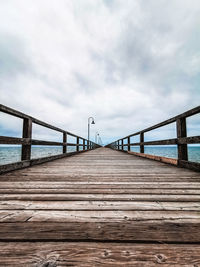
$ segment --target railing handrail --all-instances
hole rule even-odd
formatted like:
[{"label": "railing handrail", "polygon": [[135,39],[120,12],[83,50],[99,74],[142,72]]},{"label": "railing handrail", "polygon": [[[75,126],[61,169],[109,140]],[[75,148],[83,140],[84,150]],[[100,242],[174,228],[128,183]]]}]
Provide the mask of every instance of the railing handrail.
[{"label": "railing handrail", "polygon": [[[198,106],[178,115],[162,122],[154,125],[145,129],[129,135],[119,139],[107,145],[108,147],[124,151],[124,147],[128,147],[128,152],[130,152],[130,146],[140,146],[140,154],[144,154],[144,145],[178,145],[178,156],[177,165],[184,167],[190,168],[190,167],[196,170],[200,170],[200,163],[194,163],[188,161],[188,144],[195,144],[200,143],[200,136],[195,136],[187,137],[187,127],[186,118],[200,113],[200,106]],[[148,141],[144,141],[144,133],[148,132],[155,129],[156,129],[164,126],[176,122],[177,137],[175,138],[163,140]],[[140,135],[140,142],[134,143],[130,143],[130,137]],[[125,145],[123,141],[127,139],[127,143]]]},{"label": "railing handrail", "polygon": [[[62,157],[63,155],[67,155],[81,152],[93,149],[101,146],[95,143],[94,142],[65,130],[59,128],[37,119],[33,117],[1,104],[0,105],[0,111],[19,118],[23,120],[23,126],[22,137],[0,136],[0,144],[16,144],[22,145],[21,162],[9,164],[1,165],[0,168],[0,173],[20,168],[24,166],[27,167],[29,161],[30,165],[37,164],[45,161],[46,158],[46,161],[53,160],[51,159]],[[63,142],[49,141],[41,140],[37,140],[32,138],[32,125],[33,123],[50,129],[59,132],[63,133]],[[63,146],[63,153],[55,156],[47,157],[32,160],[31,157],[31,145]],[[72,146],[76,147],[76,152],[67,153],[67,146]],[[67,142],[67,136],[71,136],[76,138],[76,143],[71,143]],[[83,147],[83,150],[80,151],[79,147]],[[84,142],[80,144],[80,138]],[[23,161],[27,161],[25,162],[22,164]]]}]

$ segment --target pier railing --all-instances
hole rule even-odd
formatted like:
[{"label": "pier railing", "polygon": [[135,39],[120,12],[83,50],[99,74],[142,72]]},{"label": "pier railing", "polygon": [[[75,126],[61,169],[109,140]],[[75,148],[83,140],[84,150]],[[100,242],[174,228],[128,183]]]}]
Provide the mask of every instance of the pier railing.
[{"label": "pier railing", "polygon": [[[161,161],[183,167],[196,170],[200,170],[200,163],[188,161],[188,144],[196,144],[200,143],[200,136],[195,136],[187,137],[187,123],[186,118],[190,117],[199,113],[200,113],[200,105],[194,108],[174,117],[152,126],[117,140],[106,146],[111,148],[127,152],[139,156]],[[170,124],[176,122],[176,127],[177,137],[172,139],[161,140],[151,141],[144,141],[144,134],[153,130]],[[177,160],[174,160],[163,157],[144,154],[144,146],[148,146],[150,145],[177,145],[178,152],[178,156]],[[130,138],[138,135],[140,136],[140,142],[132,143],[130,142]],[[131,152],[131,146],[140,146],[140,153],[135,152]],[[126,140],[126,145],[125,143]]]},{"label": "pier railing", "polygon": [[[49,161],[82,152],[100,147],[101,146],[97,144],[84,138],[72,133],[51,125],[28,115],[15,110],[3,105],[0,105],[0,111],[8,114],[14,116],[23,120],[23,125],[22,138],[6,136],[0,136],[0,144],[22,145],[21,154],[21,161],[9,164],[0,165],[0,173],[2,173],[13,170],[22,168]],[[59,132],[63,134],[63,142],[59,142],[39,140],[32,139],[32,125],[33,123],[55,131]],[[62,154],[55,155],[41,158],[31,159],[31,149],[32,145],[49,146],[62,146]],[[68,136],[75,137],[76,139],[76,143],[67,142]],[[76,147],[76,152],[67,152],[67,147]]]}]

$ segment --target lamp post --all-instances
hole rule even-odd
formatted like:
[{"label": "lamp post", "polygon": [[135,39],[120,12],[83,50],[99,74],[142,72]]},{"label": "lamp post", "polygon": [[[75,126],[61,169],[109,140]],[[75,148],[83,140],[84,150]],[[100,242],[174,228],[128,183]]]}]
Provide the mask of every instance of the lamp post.
[{"label": "lamp post", "polygon": [[99,134],[100,133],[96,132],[95,137],[95,143],[98,144],[98,140]]},{"label": "lamp post", "polygon": [[92,118],[91,124],[95,124],[94,118],[93,117],[89,117],[88,120],[88,141],[90,137],[90,121]]},{"label": "lamp post", "polygon": [[99,144],[102,145],[103,145],[100,135],[99,137]]}]

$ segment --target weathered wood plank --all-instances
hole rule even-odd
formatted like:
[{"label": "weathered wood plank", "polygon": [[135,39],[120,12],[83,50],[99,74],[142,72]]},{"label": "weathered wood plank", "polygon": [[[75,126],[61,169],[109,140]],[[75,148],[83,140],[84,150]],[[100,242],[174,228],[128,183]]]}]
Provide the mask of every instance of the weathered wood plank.
[{"label": "weathered wood plank", "polygon": [[77,177],[76,175],[57,175],[49,174],[48,176],[46,175],[38,175],[10,176],[0,176],[0,181],[3,182],[9,182],[7,181],[14,182],[30,182],[37,181],[37,182],[41,181],[45,182],[48,179],[49,182],[57,181],[62,182],[82,182],[87,181],[91,183],[96,182],[98,182],[100,178],[103,182],[117,182],[115,181],[121,182],[119,181],[128,182],[158,182],[166,182],[170,183],[179,182],[183,181],[184,183],[189,182],[187,183],[194,182],[200,182],[200,178],[191,177],[183,178],[169,177],[159,177],[155,176],[155,178],[151,177],[124,177],[120,178],[119,176],[115,178],[114,174],[106,178],[105,176],[101,178],[98,174],[96,178],[92,177],[94,176],[86,175],[81,175]]},{"label": "weathered wood plank", "polygon": [[99,201],[103,200],[104,201],[154,201],[187,202],[193,202],[200,201],[200,195],[165,195],[157,194],[151,195],[145,194],[147,195],[141,194],[38,194],[34,193],[36,194],[1,194],[0,197],[0,201],[9,200],[25,200],[54,201],[59,201],[63,200],[64,201],[81,201],[85,200],[92,201],[98,200]]},{"label": "weathered wood plank", "polygon": [[[130,146],[149,145],[168,145],[185,144],[193,144],[200,143],[200,136],[193,136],[191,137],[182,137],[170,139],[161,140],[141,142],[130,143]],[[123,145],[126,146],[128,145]]]},{"label": "weathered wood plank", "polygon": [[140,157],[144,157],[145,158],[154,160],[159,161],[165,163],[171,164],[174,165],[178,165],[178,160],[176,159],[170,158],[159,156],[147,154],[143,153],[133,152],[128,151],[129,154],[135,155]]},{"label": "weathered wood plank", "polygon": [[140,195],[138,194],[146,195],[144,194],[159,195],[198,195],[200,198],[200,189],[173,189],[175,188],[168,189],[150,188],[152,189],[141,188],[143,189],[137,188],[127,188],[127,187],[123,189],[117,188],[119,189],[113,188],[62,188],[58,188],[54,189],[50,188],[36,189],[38,188],[24,189],[1,189],[0,187],[0,195],[3,194],[135,194]]},{"label": "weathered wood plank", "polygon": [[0,136],[0,144],[27,144],[25,145],[31,144],[31,140],[28,138],[18,138],[14,137]]},{"label": "weathered wood plank", "polygon": [[[124,219],[120,221],[116,220],[116,221],[111,218],[106,222],[100,219],[96,221],[84,221],[79,220],[66,222],[39,221],[30,221],[33,215],[33,212],[28,216],[24,216],[24,222],[13,222],[9,221],[0,223],[0,240],[14,241],[15,240],[21,241],[26,240],[55,240],[53,241],[62,240],[74,240],[78,241],[85,240],[94,240],[109,241],[111,240],[139,242],[170,242],[168,243],[176,242],[189,243],[200,242],[199,220],[190,218],[186,219],[150,220],[138,220],[132,221]],[[9,214],[5,214],[6,217]]]},{"label": "weathered wood plank", "polygon": [[59,210],[122,210],[138,210],[143,211],[150,210],[157,210],[180,211],[200,211],[200,202],[162,202],[156,201],[152,202],[138,201],[97,201],[37,201],[39,200],[33,201],[27,201],[9,200],[7,201],[0,201],[0,210]]},{"label": "weathered wood plank", "polygon": [[[68,152],[70,153],[56,155],[45,157],[34,159],[28,160],[24,160],[19,162],[2,165],[0,165],[0,174],[1,174],[15,170],[16,170],[29,167],[29,166],[33,166],[39,164],[58,159],[71,156],[76,154],[77,152]],[[78,152],[79,153],[86,152],[84,151],[83,150]],[[26,171],[28,171],[27,169]],[[0,178],[1,180],[1,176]]]},{"label": "weathered wood plank", "polygon": [[14,242],[10,243],[0,242],[0,266],[22,266],[20,267],[35,266],[39,267],[46,266],[55,266],[59,267],[64,266],[75,266],[86,267],[103,266],[110,267],[121,266],[126,266],[130,267],[135,266],[144,266],[153,267],[158,266],[173,267],[171,266],[196,267],[200,265],[200,245],[169,244],[135,244],[125,243],[121,244],[117,243],[110,243],[78,242],[37,242],[33,243],[29,242]]},{"label": "weathered wood plank", "polygon": [[82,222],[83,224],[86,222],[100,222],[109,223],[110,221],[119,223],[121,222],[128,221],[133,222],[138,221],[142,222],[153,221],[155,220],[160,222],[170,220],[181,221],[187,224],[188,222],[193,221],[200,224],[200,211],[190,211],[192,212],[184,211],[165,211],[161,210],[149,211],[148,210],[144,213],[143,211],[115,210],[102,210],[104,211],[96,210],[91,210],[87,211],[77,210],[76,211],[72,210],[64,211],[66,210],[32,210],[0,210],[0,223],[5,222],[59,222],[57,223]]},{"label": "weathered wood plank", "polygon": [[67,189],[71,188],[76,189],[132,189],[168,189],[200,189],[200,183],[193,182],[189,183],[183,182],[174,182],[170,183],[162,182],[116,182],[62,182],[64,181],[55,182],[45,181],[47,182],[41,181],[37,181],[25,183],[23,181],[21,182],[0,182],[0,190],[5,189]]}]

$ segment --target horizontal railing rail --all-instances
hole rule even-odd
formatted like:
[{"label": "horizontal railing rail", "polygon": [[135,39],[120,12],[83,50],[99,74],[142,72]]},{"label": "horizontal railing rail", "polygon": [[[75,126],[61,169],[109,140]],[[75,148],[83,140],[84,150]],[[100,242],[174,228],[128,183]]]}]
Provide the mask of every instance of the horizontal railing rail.
[{"label": "horizontal railing rail", "polygon": [[[23,119],[23,124],[22,137],[0,136],[0,144],[18,145],[22,145],[21,157],[21,161],[9,164],[0,165],[0,173],[17,169],[37,164],[66,156],[69,156],[78,153],[83,152],[100,147],[100,145],[86,139],[82,137],[54,126],[23,113],[8,107],[1,104],[0,107],[0,111],[7,114],[14,116],[18,118]],[[59,132],[63,134],[63,141],[61,142],[40,140],[32,139],[32,127],[33,123],[55,131]],[[55,155],[36,159],[31,159],[31,151],[32,145],[37,146],[62,146],[62,154]],[[76,138],[76,143],[66,142],[69,136]],[[75,152],[67,152],[67,146],[73,147],[77,148]],[[80,142],[82,139],[82,143]],[[82,150],[79,149],[82,148]]]},{"label": "horizontal railing rail", "polygon": [[[185,112],[174,117],[152,126],[145,129],[129,135],[119,139],[107,145],[110,148],[128,152],[128,153],[132,153],[136,155],[144,157],[149,155],[144,154],[144,146],[153,145],[177,145],[178,151],[178,157],[176,163],[177,166],[184,167],[200,171],[200,163],[188,161],[188,144],[200,144],[200,136],[193,136],[187,137],[187,123],[186,118],[187,118],[200,113],[200,105],[194,108]],[[151,131],[162,127],[170,124],[176,122],[176,129],[177,137],[175,138],[163,140],[148,141],[144,141],[144,134]],[[140,142],[131,143],[130,138],[138,135],[140,136]],[[131,146],[140,146],[140,153],[135,152],[131,152]],[[156,155],[154,159],[161,160],[161,157],[156,157]],[[123,149],[127,146],[127,150]],[[169,160],[170,163],[173,162]]]}]

